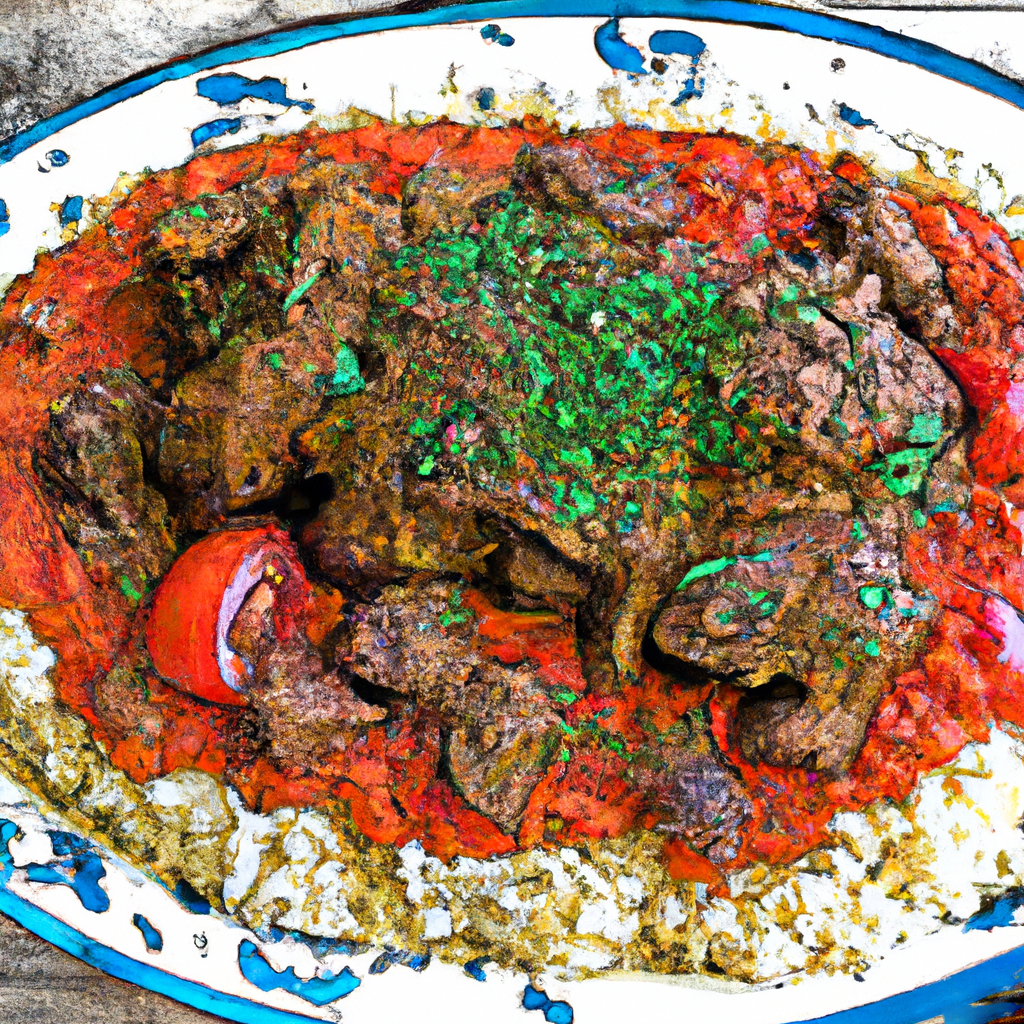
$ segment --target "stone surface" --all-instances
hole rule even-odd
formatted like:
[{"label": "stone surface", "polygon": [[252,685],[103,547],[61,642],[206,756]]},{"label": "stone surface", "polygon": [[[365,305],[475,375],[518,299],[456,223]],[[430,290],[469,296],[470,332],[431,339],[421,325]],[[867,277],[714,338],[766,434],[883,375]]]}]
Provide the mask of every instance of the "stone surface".
[{"label": "stone surface", "polygon": [[0,0],[0,137],[20,130],[133,74],[188,53],[194,53],[231,40],[253,36],[290,22],[393,6],[373,0],[131,0]]}]

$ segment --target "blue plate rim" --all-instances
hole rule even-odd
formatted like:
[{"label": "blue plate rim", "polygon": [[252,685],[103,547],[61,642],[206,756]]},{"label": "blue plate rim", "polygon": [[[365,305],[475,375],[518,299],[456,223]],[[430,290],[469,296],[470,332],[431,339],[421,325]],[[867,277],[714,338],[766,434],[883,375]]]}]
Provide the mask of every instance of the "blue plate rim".
[{"label": "blue plate rim", "polygon": [[191,57],[182,57],[112,85],[66,110],[46,118],[0,142],[0,165],[64,128],[163,83],[177,80],[230,63],[275,55],[325,41],[397,29],[527,17],[685,18],[696,21],[730,24],[787,32],[858,48],[907,63],[972,88],[1024,110],[1024,84],[973,60],[953,53],[936,44],[830,14],[759,3],[754,0],[574,0],[491,0],[482,3],[458,4],[405,13],[342,15],[293,25],[247,39],[223,44]]}]

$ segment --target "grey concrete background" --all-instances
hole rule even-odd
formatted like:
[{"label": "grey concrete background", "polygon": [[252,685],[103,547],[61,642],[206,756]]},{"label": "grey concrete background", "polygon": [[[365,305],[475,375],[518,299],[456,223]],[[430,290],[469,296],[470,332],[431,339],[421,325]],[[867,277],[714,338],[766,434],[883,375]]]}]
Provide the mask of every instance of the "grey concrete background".
[{"label": "grey concrete background", "polygon": [[227,41],[259,34],[291,22],[398,5],[382,0],[0,0],[0,135],[6,136],[91,95],[107,85],[184,54],[194,53]]},{"label": "grey concrete background", "polygon": [[[97,92],[108,85],[179,56],[267,31],[292,22],[387,8],[437,6],[437,0],[417,0],[401,6],[381,0],[0,0],[0,138],[16,132]],[[216,1019],[106,976],[41,941],[0,914],[0,1024],[208,1024]],[[793,5],[816,9],[861,7],[915,10],[936,6],[917,0],[789,0]],[[1024,9],[1023,0],[939,0],[942,7],[1007,11]],[[999,66],[999,52],[978,55],[994,66]]]}]

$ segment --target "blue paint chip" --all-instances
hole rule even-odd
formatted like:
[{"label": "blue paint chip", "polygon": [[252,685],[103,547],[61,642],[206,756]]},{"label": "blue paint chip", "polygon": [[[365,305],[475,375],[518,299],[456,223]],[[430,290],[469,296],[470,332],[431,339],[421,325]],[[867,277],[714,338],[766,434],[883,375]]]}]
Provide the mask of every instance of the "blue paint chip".
[{"label": "blue paint chip", "polygon": [[488,87],[483,87],[477,92],[476,102],[479,109],[485,111],[489,111],[493,109],[496,101],[495,89]]},{"label": "blue paint chip", "polygon": [[140,913],[135,913],[132,919],[133,924],[141,933],[148,950],[152,952],[160,952],[163,948],[163,941],[161,933]]},{"label": "blue paint chip", "polygon": [[430,964],[430,954],[415,954],[409,951],[401,950],[386,950],[374,960],[369,969],[369,973],[373,975],[381,974],[388,970],[393,964],[400,964],[420,973]]},{"label": "blue paint chip", "polygon": [[572,1008],[569,1003],[562,1001],[553,1001],[549,999],[544,991],[535,989],[532,985],[527,985],[524,991],[522,1005],[527,1010],[538,1010],[543,1011],[545,1019],[549,1024],[572,1024],[574,1016]]},{"label": "blue paint chip", "polygon": [[697,69],[699,60],[706,48],[704,40],[695,34],[689,32],[673,30],[663,30],[653,33],[649,40],[649,46],[652,52],[668,55],[675,54],[690,57],[689,76],[677,98],[671,102],[671,106],[679,106],[689,99],[702,97],[704,88],[704,79],[697,80]]},{"label": "blue paint chip", "polygon": [[36,883],[66,885],[73,890],[85,909],[99,914],[109,909],[110,899],[98,883],[106,874],[102,860],[81,837],[62,831],[48,830],[55,859],[51,864],[28,864],[25,869],[27,878]]},{"label": "blue paint chip", "polygon": [[328,974],[304,980],[296,975],[294,968],[290,967],[279,973],[264,958],[255,944],[245,939],[239,947],[239,966],[244,977],[262,991],[267,992],[277,989],[282,989],[317,1006],[323,1006],[348,995],[360,985],[360,981],[347,966],[338,975]]},{"label": "blue paint chip", "polygon": [[471,960],[465,963],[463,967],[464,972],[475,980],[482,982],[488,980],[484,969],[485,965],[491,962],[492,958],[486,955]]},{"label": "blue paint chip", "polygon": [[699,98],[703,95],[704,85],[704,80],[702,77],[698,83],[695,77],[691,77],[686,83],[675,100],[671,101],[671,106],[680,106],[687,100],[693,98]]},{"label": "blue paint chip", "polygon": [[41,173],[50,173],[51,170],[65,166],[69,162],[70,158],[68,153],[61,149],[53,149],[46,152],[41,160],[37,162],[37,170]]},{"label": "blue paint chip", "polygon": [[499,25],[491,23],[485,26],[481,29],[480,34],[485,41],[489,43],[495,42],[499,45],[506,47],[512,46],[515,41],[514,37],[502,31]]},{"label": "blue paint chip", "polygon": [[856,128],[861,128],[869,126],[877,127],[877,122],[871,119],[865,117],[857,110],[849,106],[844,102],[838,103],[838,114],[840,118]]},{"label": "blue paint chip", "polygon": [[563,1001],[553,1001],[545,1011],[545,1020],[551,1024],[572,1024],[573,1018],[573,1011],[570,1005]]},{"label": "blue paint chip", "polygon": [[1024,888],[1015,888],[1008,890],[1003,894],[985,905],[968,919],[964,926],[963,931],[982,930],[989,931],[997,927],[1006,927],[1014,924],[1013,917],[1015,911],[1024,906]]},{"label": "blue paint chip", "polygon": [[267,102],[287,107],[297,106],[307,113],[315,108],[311,102],[288,97],[285,85],[280,79],[270,77],[254,80],[236,73],[225,73],[208,76],[197,81],[197,94],[211,100],[222,106],[237,104],[244,98],[261,99]]},{"label": "blue paint chip", "polygon": [[706,44],[702,38],[690,32],[671,30],[660,30],[652,34],[649,40],[649,47],[653,52],[667,55],[678,54],[699,58],[706,48]]},{"label": "blue paint chip", "polygon": [[192,885],[183,879],[178,881],[173,891],[175,898],[190,912],[195,914],[208,915],[211,911],[211,905],[209,901],[194,889]]},{"label": "blue paint chip", "polygon": [[61,228],[66,228],[82,219],[83,211],[83,196],[67,196],[61,205],[59,215]]},{"label": "blue paint chip", "polygon": [[201,125],[192,131],[191,136],[192,144],[194,149],[210,139],[229,133],[234,134],[238,132],[243,124],[241,118],[219,118]]},{"label": "blue paint chip", "polygon": [[612,68],[634,74],[649,74],[643,67],[644,58],[640,51],[623,40],[620,35],[618,18],[612,18],[595,30],[595,47],[599,56]]},{"label": "blue paint chip", "polygon": [[544,1009],[550,1002],[545,992],[535,989],[529,984],[524,991],[523,1000],[523,1005],[526,1010],[537,1010]]},{"label": "blue paint chip", "polygon": [[7,233],[10,229],[8,208],[6,202],[2,199],[0,199],[0,237]]},{"label": "blue paint chip", "polygon": [[377,975],[385,973],[394,962],[391,954],[386,952],[379,955],[371,964],[368,970],[369,975]]}]

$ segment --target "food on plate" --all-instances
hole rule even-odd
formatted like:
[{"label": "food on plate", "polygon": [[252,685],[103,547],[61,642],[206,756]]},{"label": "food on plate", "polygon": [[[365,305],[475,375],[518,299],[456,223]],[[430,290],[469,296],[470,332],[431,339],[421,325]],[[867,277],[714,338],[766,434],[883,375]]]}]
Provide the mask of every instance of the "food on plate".
[{"label": "food on plate", "polygon": [[57,652],[57,693],[88,725],[112,765],[139,784],[187,767],[224,778],[252,809],[329,806],[371,842],[399,846],[414,840],[443,860],[654,833],[670,876],[708,881],[755,861],[788,862],[822,842],[832,814],[908,790],[998,720],[1021,719],[1021,459],[1024,278],[1003,230],[968,208],[876,179],[854,160],[730,138],[617,127],[565,135],[537,121],[500,129],[367,123],[346,133],[315,130],[209,155],[146,178],[101,221],[11,286],[0,320],[0,376],[6,436],[0,443],[0,601],[29,610],[34,632]]}]

